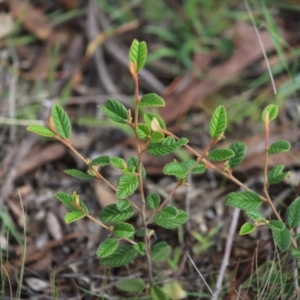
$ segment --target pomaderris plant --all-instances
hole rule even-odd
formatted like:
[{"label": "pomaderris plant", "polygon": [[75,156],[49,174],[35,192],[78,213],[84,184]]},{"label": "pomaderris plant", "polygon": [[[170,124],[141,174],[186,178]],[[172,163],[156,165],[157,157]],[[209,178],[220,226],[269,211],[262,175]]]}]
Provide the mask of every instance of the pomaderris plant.
[{"label": "pomaderris plant", "polygon": [[[244,191],[230,193],[226,198],[226,204],[245,211],[251,221],[244,224],[239,231],[241,235],[252,233],[258,226],[266,226],[271,229],[275,243],[281,251],[285,251],[291,247],[294,257],[300,257],[295,234],[293,229],[300,225],[300,198],[298,198],[288,207],[285,218],[281,217],[273,204],[268,191],[269,186],[283,181],[288,174],[284,169],[284,165],[278,165],[269,171],[268,164],[268,156],[290,150],[289,142],[282,140],[269,145],[269,123],[277,117],[278,107],[274,105],[267,106],[262,113],[262,120],[265,125],[264,189],[262,196],[251,190],[236,178],[233,174],[233,169],[240,165],[246,153],[246,145],[240,142],[235,142],[228,148],[215,148],[216,144],[223,138],[227,123],[227,114],[224,106],[217,107],[213,114],[208,128],[211,138],[203,153],[199,153],[189,146],[189,140],[183,137],[179,138],[167,130],[164,120],[157,114],[147,111],[148,108],[165,106],[165,101],[153,92],[140,97],[138,74],[145,64],[147,56],[147,43],[134,40],[131,46],[129,56],[129,67],[135,86],[134,97],[135,101],[134,110],[127,109],[121,102],[113,99],[108,99],[105,106],[100,107],[106,116],[116,122],[130,127],[134,133],[136,142],[136,156],[131,158],[126,161],[120,157],[101,156],[92,160],[84,157],[74,149],[69,140],[71,132],[71,123],[66,113],[60,105],[54,105],[47,126],[29,126],[28,130],[46,137],[54,138],[62,143],[72,151],[86,164],[87,172],[76,170],[65,170],[66,173],[77,178],[101,180],[111,188],[116,194],[116,203],[104,207],[97,216],[90,212],[85,203],[76,192],[69,194],[60,192],[55,195],[69,210],[65,217],[65,222],[70,223],[83,218],[88,218],[111,233],[111,236],[101,243],[96,254],[100,260],[100,264],[104,266],[118,267],[129,263],[139,256],[144,256],[148,263],[149,279],[147,283],[138,278],[126,279],[117,285],[120,289],[140,295],[144,294],[153,300],[169,298],[165,291],[155,282],[152,269],[153,262],[164,260],[170,255],[171,247],[165,242],[156,243],[153,237],[153,230],[149,230],[149,225],[153,223],[160,227],[171,230],[183,225],[188,219],[186,212],[174,206],[170,205],[169,201],[178,188],[188,184],[187,180],[190,175],[203,173],[208,169],[212,169],[220,174],[236,183]],[[180,147],[184,147],[193,155],[194,159],[170,162],[164,166],[163,173],[167,176],[175,176],[177,184],[169,194],[162,199],[158,193],[145,194],[144,183],[147,175],[142,162],[143,153],[147,152],[154,156],[163,156],[173,152]],[[101,173],[101,168],[109,164],[113,167],[120,170],[120,177],[116,186],[110,183]],[[143,221],[142,228],[136,228],[128,222],[135,211],[141,215]],[[270,219],[258,210],[262,204],[270,206],[273,212],[274,219]],[[144,242],[135,241],[135,232],[143,230]],[[130,196],[137,192],[140,196],[140,202],[136,205],[130,200]],[[214,162],[225,162],[224,168],[217,167]],[[152,214],[146,217],[146,208],[152,210]]]}]

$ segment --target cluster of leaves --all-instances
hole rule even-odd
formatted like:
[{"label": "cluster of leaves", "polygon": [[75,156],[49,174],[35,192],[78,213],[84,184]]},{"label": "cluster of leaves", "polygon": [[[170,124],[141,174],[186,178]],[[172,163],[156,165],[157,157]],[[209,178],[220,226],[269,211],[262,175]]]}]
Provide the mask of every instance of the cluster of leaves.
[{"label": "cluster of leaves", "polygon": [[[63,143],[73,151],[86,163],[87,171],[73,170],[64,170],[67,174],[82,179],[98,179],[108,183],[100,172],[102,168],[108,165],[119,170],[120,176],[116,187],[109,184],[116,194],[116,203],[104,207],[96,219],[91,215],[86,205],[75,191],[72,195],[60,192],[55,195],[69,210],[65,217],[66,223],[70,223],[86,217],[108,230],[112,234],[98,246],[97,256],[103,266],[118,267],[129,263],[137,256],[147,256],[154,263],[168,258],[171,248],[166,242],[160,242],[150,245],[151,231],[147,231],[147,226],[154,222],[157,226],[167,229],[173,229],[184,224],[188,218],[187,214],[182,210],[168,204],[169,196],[162,200],[159,194],[155,193],[150,194],[144,199],[142,189],[147,174],[140,157],[145,151],[154,156],[165,156],[184,146],[188,148],[188,139],[175,137],[167,129],[163,119],[158,114],[144,110],[149,108],[165,106],[164,100],[155,93],[150,93],[140,97],[136,94],[135,111],[128,110],[121,102],[114,99],[108,99],[105,105],[100,107],[104,114],[113,121],[131,127],[136,137],[137,143],[137,157],[131,157],[126,161],[120,157],[101,156],[91,160],[83,157],[70,145],[71,123],[67,114],[61,106],[55,104],[52,108],[51,115],[46,127],[40,126],[29,126],[28,130],[43,136],[55,138]],[[173,161],[165,165],[163,169],[164,174],[168,176],[174,176],[178,182],[177,187],[186,184],[188,177],[194,174],[201,174],[213,166],[212,162],[225,162],[224,171],[220,171],[228,177],[232,179],[232,170],[241,164],[246,152],[246,145],[240,142],[235,142],[227,148],[213,148],[223,138],[227,125],[227,114],[224,106],[219,106],[213,113],[209,126],[211,140],[203,154],[199,154],[196,158],[183,161]],[[244,210],[253,222],[244,224],[240,230],[240,234],[246,234],[255,230],[257,226],[266,225],[271,229],[276,243],[281,250],[285,251],[290,246],[291,236],[290,229],[300,225],[300,198],[297,198],[287,211],[287,225],[281,220],[267,220],[258,210],[264,199],[253,191],[243,191],[229,194],[226,199],[226,204]],[[134,40],[131,46],[129,56],[130,70],[136,85],[138,81],[138,73],[143,67],[146,61],[147,49],[145,42]],[[135,239],[141,231],[129,223],[134,211],[143,214],[145,205],[153,212],[148,219],[143,215],[145,228],[143,228],[144,242],[136,242]],[[139,293],[148,288],[140,279],[131,278],[117,284],[119,288],[125,291]],[[267,175],[268,185],[279,183],[289,174],[283,171],[284,165],[277,165]],[[266,155],[271,155],[290,150],[290,144],[286,141],[277,141],[267,148]],[[269,105],[264,111],[262,117],[267,129],[270,121],[276,117],[278,109],[275,105]],[[161,288],[151,283],[149,293],[151,299],[168,299]],[[141,204],[136,205],[128,198],[140,189],[141,195]],[[300,256],[300,251],[294,249],[294,254]],[[139,113],[143,114],[140,119]]]}]

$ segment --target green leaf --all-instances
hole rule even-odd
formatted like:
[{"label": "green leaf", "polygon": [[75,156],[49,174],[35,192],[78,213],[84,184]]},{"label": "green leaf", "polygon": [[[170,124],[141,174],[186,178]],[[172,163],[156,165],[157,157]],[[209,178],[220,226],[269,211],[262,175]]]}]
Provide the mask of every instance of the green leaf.
[{"label": "green leaf", "polygon": [[276,142],[275,142],[269,147],[268,152],[270,154],[277,154],[282,152],[286,152],[289,151],[291,146],[289,142],[284,140],[280,140]]},{"label": "green leaf", "polygon": [[172,162],[167,164],[166,164],[164,168],[163,169],[163,173],[166,175],[172,175],[177,177],[181,179],[187,177],[186,171],[182,164],[178,162]]},{"label": "green leaf", "polygon": [[225,203],[226,205],[238,208],[247,211],[256,210],[261,206],[262,202],[260,198],[256,193],[248,191],[243,191],[241,192],[234,192],[227,195]]},{"label": "green leaf", "polygon": [[250,223],[246,222],[248,223],[243,224],[241,228],[240,227],[239,235],[244,235],[249,234],[255,231],[256,227],[255,228],[254,224]]},{"label": "green leaf", "polygon": [[276,244],[278,247],[282,252],[286,251],[289,247],[291,242],[291,234],[289,230],[286,227],[282,230],[276,230],[272,229],[272,233]]},{"label": "green leaf", "polygon": [[147,195],[146,201],[147,205],[152,209],[154,209],[158,208],[161,200],[159,195],[155,193],[154,193]]},{"label": "green leaf", "polygon": [[151,131],[149,126],[143,123],[139,124],[138,124],[136,128],[136,132],[139,138],[143,140],[148,138],[149,134],[150,136]]},{"label": "green leaf", "polygon": [[119,199],[116,204],[117,209],[120,211],[126,210],[131,207],[131,203],[127,200],[121,199]]},{"label": "green leaf", "polygon": [[94,159],[88,164],[91,166],[105,166],[109,164],[110,162],[110,157],[106,155],[102,156],[101,156]]},{"label": "green leaf", "polygon": [[294,258],[299,259],[300,257],[300,251],[299,250],[294,248],[295,247],[291,247],[291,253]]},{"label": "green leaf", "polygon": [[120,222],[122,223],[117,223],[114,227],[114,233],[117,237],[122,238],[129,238],[133,236],[135,232],[135,230],[133,226],[127,223],[124,223]]},{"label": "green leaf", "polygon": [[165,260],[169,257],[171,252],[171,248],[164,240],[153,245],[151,251],[151,260],[154,262],[160,262]]},{"label": "green leaf", "polygon": [[173,219],[177,217],[178,213],[178,211],[176,207],[174,206],[169,206],[165,207],[161,210],[157,216],[162,218],[169,219]]},{"label": "green leaf", "polygon": [[156,94],[154,93],[150,93],[145,95],[144,95],[138,105],[140,106],[138,107],[161,107],[165,106],[165,103],[163,99]]},{"label": "green leaf", "polygon": [[54,122],[56,130],[60,137],[64,139],[68,139],[71,133],[71,124],[68,116],[61,106],[57,105],[53,105],[52,108],[51,112],[51,116]]},{"label": "green leaf", "polygon": [[221,162],[222,161],[227,160],[235,155],[233,151],[229,149],[217,148],[218,149],[214,149],[209,152],[208,157],[211,161],[217,162]]},{"label": "green leaf", "polygon": [[171,219],[167,218],[164,218],[162,213],[161,212],[156,215],[154,219],[154,222],[159,226],[166,229],[173,229],[178,227],[186,222],[188,218],[187,214],[183,211],[182,210],[178,210],[178,213],[176,217]]},{"label": "green leaf", "polygon": [[233,169],[240,165],[244,158],[247,150],[247,146],[244,143],[240,142],[235,142],[230,145],[229,148],[231,150],[234,152],[234,156],[229,159],[229,166],[232,170]]},{"label": "green leaf", "polygon": [[127,121],[127,111],[124,105],[118,101],[112,99],[108,99],[106,103],[106,106],[102,106],[100,107],[101,109],[107,117],[114,121],[118,123],[126,123]]},{"label": "green leaf", "polygon": [[169,136],[162,141],[163,142],[157,143],[149,143],[147,149],[149,153],[155,156],[163,156],[171,153],[175,150],[188,143],[188,139],[184,138],[180,138],[177,142],[173,137],[169,137]]},{"label": "green leaf", "polygon": [[146,124],[151,128],[151,123],[154,117],[155,118],[156,118],[159,124],[162,129],[166,129],[166,126],[164,121],[158,114],[147,112],[148,113],[144,113],[143,117]]},{"label": "green leaf", "polygon": [[74,169],[66,169],[68,170],[64,170],[64,174],[65,173],[72,176],[76,178],[83,179],[92,179],[95,177],[93,176],[78,170]]},{"label": "green leaf", "polygon": [[263,122],[266,122],[267,116],[268,114],[269,118],[269,121],[271,121],[275,119],[277,117],[278,113],[278,106],[276,105],[271,105],[273,104],[269,105],[263,110],[262,117]]},{"label": "green leaf", "polygon": [[286,228],[284,223],[282,221],[276,220],[270,220],[270,221],[267,225],[270,229],[274,230],[278,230],[281,231],[285,229]]},{"label": "green leaf", "polygon": [[192,174],[201,174],[205,172],[206,168],[202,163],[197,163],[197,165],[195,165],[196,161],[194,160],[187,160],[181,163],[186,173],[194,164],[195,166],[191,171]]},{"label": "green leaf", "polygon": [[45,127],[40,125],[31,125],[27,127],[28,132],[29,131],[45,137],[54,137],[55,135],[52,131]]},{"label": "green leaf", "polygon": [[212,116],[209,127],[209,131],[212,138],[216,139],[220,137],[224,132],[227,126],[227,116],[225,107],[221,105],[222,106],[217,107]]},{"label": "green leaf", "polygon": [[111,204],[107,206],[102,210],[100,211],[99,215],[99,219],[102,221],[110,223],[116,223],[125,221],[129,219],[134,213],[132,207],[130,207],[128,209],[120,211],[119,209],[118,211],[116,204]]},{"label": "green leaf", "polygon": [[131,261],[133,260],[136,255],[136,251],[134,250],[132,246],[119,246],[113,254],[109,256],[105,257],[100,260],[100,264],[104,266],[117,267],[119,267],[125,265]]},{"label": "green leaf", "polygon": [[246,211],[246,213],[249,218],[253,220],[261,220],[261,221],[265,220],[265,219],[264,215],[260,212],[256,210],[248,210],[250,211]]},{"label": "green leaf", "polygon": [[152,133],[151,136],[150,142],[153,143],[159,143],[163,141],[165,137],[163,133],[158,131],[156,131]]},{"label": "green leaf", "polygon": [[125,169],[127,168],[127,164],[126,164],[125,160],[119,157],[111,157],[110,159],[110,163],[115,167],[119,169]]},{"label": "green leaf", "polygon": [[285,179],[285,178],[288,174],[288,172],[283,172],[283,169],[286,167],[283,165],[276,165],[268,174],[268,182],[270,185],[279,183]]},{"label": "green leaf", "polygon": [[71,211],[73,212],[68,212],[65,216],[65,220],[66,224],[69,224],[82,218],[85,217],[86,214],[80,211]]},{"label": "green leaf", "polygon": [[143,291],[145,287],[143,281],[137,278],[128,278],[118,282],[116,285],[116,287],[120,290],[131,293],[139,293]]},{"label": "green leaf", "polygon": [[69,209],[69,210],[78,212],[82,212],[82,208],[76,205],[74,198],[73,199],[72,195],[61,192],[59,192],[54,195]]},{"label": "green leaf", "polygon": [[290,205],[287,210],[286,217],[287,215],[287,222],[290,228],[294,228],[300,225],[300,197],[297,197]]},{"label": "green leaf", "polygon": [[[132,157],[128,159],[127,163],[128,167],[135,167],[136,172],[139,172],[138,163],[138,159],[136,157]],[[145,180],[146,178],[146,171],[143,165],[143,163],[141,166],[142,180]]]},{"label": "green leaf", "polygon": [[140,71],[143,67],[145,64],[147,57],[147,46],[145,42],[143,41],[140,42],[135,39],[134,39],[131,45],[129,53],[129,61],[132,63],[136,63],[137,65],[137,71]]},{"label": "green leaf", "polygon": [[133,245],[133,249],[140,255],[145,255],[145,251],[144,253],[145,247],[146,249],[145,243],[141,242],[137,242],[139,243]]},{"label": "green leaf", "polygon": [[114,238],[108,238],[102,242],[99,247],[97,251],[97,257],[100,258],[106,257],[114,253],[116,250],[119,244],[119,240]]},{"label": "green leaf", "polygon": [[128,197],[133,194],[138,187],[139,183],[138,179],[135,175],[131,175],[127,174],[126,175],[122,175],[119,180],[116,193],[117,197],[121,199],[124,199]]},{"label": "green leaf", "polygon": [[161,288],[157,286],[152,286],[151,290],[150,291],[150,299],[153,300],[168,300],[168,298]]}]

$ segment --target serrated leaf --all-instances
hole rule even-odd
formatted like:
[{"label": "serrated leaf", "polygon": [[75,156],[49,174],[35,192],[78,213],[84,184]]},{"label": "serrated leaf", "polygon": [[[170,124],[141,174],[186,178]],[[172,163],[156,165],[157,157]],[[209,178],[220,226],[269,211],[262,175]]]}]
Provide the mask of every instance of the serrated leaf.
[{"label": "serrated leaf", "polygon": [[217,107],[212,116],[209,127],[209,130],[211,137],[215,139],[221,136],[224,132],[227,126],[227,116],[225,107],[221,105],[222,106]]},{"label": "serrated leaf", "polygon": [[157,216],[157,218],[172,219],[176,218],[178,214],[178,211],[176,207],[172,206],[168,206],[166,207],[165,207],[161,210]]},{"label": "serrated leaf", "polygon": [[[145,247],[146,249],[145,243],[141,242],[137,242],[139,243],[133,245],[133,249],[140,255],[145,255],[145,251],[144,253]],[[137,233],[138,232],[134,233],[137,234]]]},{"label": "serrated leaf", "polygon": [[119,157],[111,157],[110,159],[110,163],[115,167],[119,169],[123,169],[127,168],[127,164],[126,164],[125,160]]},{"label": "serrated leaf", "polygon": [[269,121],[271,121],[275,119],[277,117],[278,113],[278,106],[276,105],[270,104],[272,105],[269,105],[263,110],[262,117],[263,122],[266,122],[267,116],[268,114],[269,118]]},{"label": "serrated leaf", "polygon": [[255,231],[256,228],[254,224],[250,223],[246,222],[248,223],[243,224],[241,228],[240,227],[239,235],[244,235],[249,234]]},{"label": "serrated leaf", "polygon": [[127,111],[124,105],[118,101],[112,99],[108,99],[106,103],[106,106],[102,106],[100,107],[101,109],[107,117],[114,121],[118,123],[126,123],[127,119]]},{"label": "serrated leaf", "polygon": [[158,131],[156,131],[152,133],[151,136],[150,142],[153,143],[158,143],[163,141],[165,137],[163,133]]},{"label": "serrated leaf", "polygon": [[222,161],[227,160],[234,156],[234,152],[232,150],[228,149],[220,148],[216,148],[218,149],[214,149],[209,152],[208,157],[211,161],[217,162],[221,162]]},{"label": "serrated leaf", "polygon": [[162,142],[156,143],[149,143],[147,149],[149,153],[155,156],[163,156],[171,153],[175,150],[188,143],[188,139],[184,138],[180,138],[177,142],[173,137],[166,137]]},{"label": "serrated leaf", "polygon": [[183,178],[187,177],[186,171],[182,164],[178,162],[173,162],[166,164],[163,169],[163,173],[166,175],[172,175],[182,179]]},{"label": "serrated leaf", "polygon": [[100,264],[104,266],[117,267],[119,267],[125,265],[131,261],[133,260],[136,255],[136,251],[131,247],[133,246],[119,246],[113,254],[109,256],[105,257],[100,260]]},{"label": "serrated leaf", "polygon": [[141,100],[138,105],[140,106],[138,107],[161,107],[165,106],[165,103],[163,99],[156,94],[154,93],[150,93],[145,95],[141,98]]},{"label": "serrated leaf", "polygon": [[171,248],[164,240],[153,245],[151,249],[151,260],[154,262],[159,262],[163,261],[168,258],[171,252]]},{"label": "serrated leaf", "polygon": [[72,211],[82,212],[82,208],[78,206],[76,206],[75,202],[72,196],[72,195],[61,192],[59,192],[54,195],[66,206],[66,207]]},{"label": "serrated leaf", "polygon": [[241,192],[234,192],[227,195],[225,203],[226,205],[238,208],[247,211],[256,210],[261,206],[262,202],[260,198],[256,193],[248,191],[243,191]]},{"label": "serrated leaf", "polygon": [[268,174],[268,182],[270,185],[279,183],[285,179],[285,178],[288,174],[288,172],[283,172],[283,169],[286,167],[283,165],[278,165],[273,168],[273,170],[272,168]]},{"label": "serrated leaf", "polygon": [[282,152],[286,152],[289,151],[291,146],[289,142],[284,140],[280,140],[276,142],[275,142],[269,147],[268,152],[270,154],[277,154]]},{"label": "serrated leaf", "polygon": [[53,105],[52,108],[51,112],[51,116],[54,122],[56,130],[60,137],[64,139],[68,139],[71,133],[71,124],[68,116],[62,107],[58,105]]},{"label": "serrated leaf", "polygon": [[126,175],[122,175],[119,180],[116,193],[117,197],[121,199],[124,199],[128,197],[134,193],[138,187],[139,183],[138,179],[135,175],[125,174]]},{"label": "serrated leaf", "polygon": [[270,229],[274,230],[278,230],[280,231],[284,230],[285,226],[285,225],[282,221],[276,220],[270,220],[270,221],[267,225]]},{"label": "serrated leaf", "polygon": [[286,227],[282,230],[276,230],[272,229],[272,233],[276,244],[278,247],[282,252],[286,251],[289,247],[291,242],[291,234],[289,230]]},{"label": "serrated leaf", "polygon": [[[135,167],[136,172],[139,172],[138,163],[138,159],[136,157],[132,157],[128,159],[127,164],[128,167]],[[145,180],[146,178],[146,171],[143,165],[143,163],[141,166],[142,180]]]},{"label": "serrated leaf", "polygon": [[234,152],[234,156],[230,158],[228,162],[231,169],[233,169],[240,165],[244,158],[247,150],[247,146],[244,143],[240,142],[235,142],[230,145],[229,148],[231,150]]},{"label": "serrated leaf", "polygon": [[150,299],[153,300],[168,300],[168,298],[161,288],[157,286],[152,286],[151,290],[150,291]]},{"label": "serrated leaf", "polygon": [[152,209],[154,209],[158,208],[161,200],[159,195],[155,193],[154,193],[147,195],[146,201],[147,205]]},{"label": "serrated leaf", "polygon": [[196,166],[192,168],[191,173],[192,174],[203,174],[201,173],[205,172],[206,168],[202,163],[197,163],[197,165],[195,165],[196,161],[192,159],[182,162],[181,164],[183,167],[185,172],[186,172],[194,165]]},{"label": "serrated leaf", "polygon": [[265,219],[264,215],[260,212],[256,210],[248,210],[250,211],[246,211],[247,216],[251,219],[254,220],[265,220]]},{"label": "serrated leaf", "polygon": [[128,209],[120,211],[119,209],[118,211],[116,204],[111,204],[107,206],[102,210],[100,211],[99,215],[99,219],[102,221],[110,223],[116,223],[125,221],[129,219],[134,213],[132,207],[130,207]]},{"label": "serrated leaf", "polygon": [[119,240],[114,238],[108,238],[102,242],[99,247],[97,251],[97,257],[100,258],[106,257],[114,253],[116,250],[119,244]]},{"label": "serrated leaf", "polygon": [[154,221],[157,225],[163,228],[168,229],[173,229],[178,227],[186,222],[188,218],[187,214],[183,211],[182,210],[178,210],[178,213],[176,217],[172,219],[165,218],[164,219],[160,213],[159,213],[155,216]]},{"label": "serrated leaf", "polygon": [[72,212],[68,212],[65,216],[65,220],[66,224],[69,224],[82,218],[86,216],[85,215],[83,212],[79,211],[70,211]]},{"label": "serrated leaf", "polygon": [[145,64],[147,56],[147,46],[145,42],[143,41],[140,42],[135,39],[134,39],[131,45],[129,53],[129,61],[132,63],[136,63],[137,67],[137,71],[140,71],[143,67]]},{"label": "serrated leaf", "polygon": [[117,223],[114,227],[114,233],[117,237],[122,238],[129,238],[133,236],[135,232],[135,230],[133,226],[127,223],[125,223],[119,222],[121,223]]},{"label": "serrated leaf", "polygon": [[290,228],[294,228],[300,225],[300,197],[298,197],[291,203],[287,210],[286,217],[287,215],[287,222]]},{"label": "serrated leaf", "polygon": [[131,205],[129,201],[127,201],[129,200],[119,199],[116,204],[117,209],[120,211],[122,211],[128,209],[130,206],[131,208]]},{"label": "serrated leaf", "polygon": [[64,174],[65,173],[72,176],[76,178],[83,179],[92,179],[95,177],[93,176],[78,170],[74,169],[66,169],[68,170],[64,170]]},{"label": "serrated leaf", "polygon": [[55,135],[52,131],[45,127],[40,125],[31,125],[27,127],[28,132],[29,131],[45,137],[54,137]]},{"label": "serrated leaf", "polygon": [[148,139],[146,138],[150,135],[151,131],[149,126],[143,123],[139,124],[138,124],[136,128],[136,132],[139,138],[142,139]]},{"label": "serrated leaf", "polygon": [[151,127],[151,125],[153,118],[156,118],[159,124],[162,129],[166,129],[166,126],[164,121],[158,114],[147,112],[148,113],[144,113],[143,117],[146,124],[150,127]]},{"label": "serrated leaf", "polygon": [[101,156],[94,159],[88,164],[91,166],[105,166],[109,164],[110,162],[110,157],[106,155],[102,156]]},{"label": "serrated leaf", "polygon": [[131,293],[138,293],[144,290],[145,286],[141,279],[135,278],[128,278],[118,282],[116,285],[116,287],[120,290]]}]

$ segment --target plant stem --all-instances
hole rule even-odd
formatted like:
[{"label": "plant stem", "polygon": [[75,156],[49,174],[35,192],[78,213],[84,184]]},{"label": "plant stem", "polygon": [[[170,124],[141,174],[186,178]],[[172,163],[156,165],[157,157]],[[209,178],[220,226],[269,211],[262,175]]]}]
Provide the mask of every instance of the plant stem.
[{"label": "plant stem", "polygon": [[141,213],[144,230],[144,235],[145,249],[148,267],[148,272],[150,287],[151,288],[153,276],[152,274],[151,251],[151,247],[150,238],[148,235],[147,225],[146,218],[146,202],[145,198],[143,182],[142,173],[142,154],[143,152],[140,145],[139,138],[137,134],[136,129],[138,125],[139,113],[139,107],[138,105],[140,101],[139,89],[138,72],[132,74],[134,82],[135,88],[135,101],[134,120],[134,124],[133,128],[135,136],[136,144],[136,149],[138,156],[138,173],[139,187],[142,204]]}]

